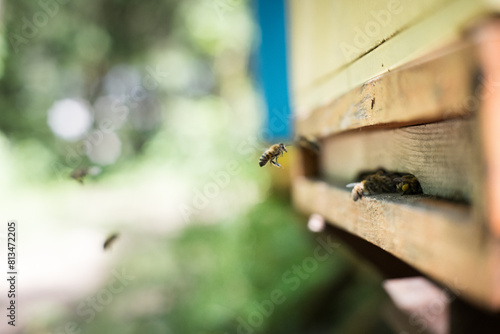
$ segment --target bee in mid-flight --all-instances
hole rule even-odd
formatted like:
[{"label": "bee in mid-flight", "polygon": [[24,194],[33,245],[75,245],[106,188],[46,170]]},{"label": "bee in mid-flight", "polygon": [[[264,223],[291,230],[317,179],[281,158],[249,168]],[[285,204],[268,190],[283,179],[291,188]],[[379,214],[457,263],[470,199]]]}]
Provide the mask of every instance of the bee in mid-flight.
[{"label": "bee in mid-flight", "polygon": [[268,149],[264,152],[260,158],[259,163],[260,167],[263,167],[268,161],[273,165],[279,168],[281,166],[277,161],[278,156],[283,156],[283,152],[287,152],[285,145],[282,143],[279,144],[272,145],[269,149]]},{"label": "bee in mid-flight", "polygon": [[106,239],[103,245],[103,249],[105,250],[109,249],[114,242],[118,239],[119,235],[119,233],[114,233],[110,235],[106,238]]},{"label": "bee in mid-flight", "polygon": [[87,167],[82,167],[74,169],[70,176],[77,181],[82,184],[83,184],[84,179],[89,173],[89,168]]},{"label": "bee in mid-flight", "polygon": [[393,193],[398,192],[404,195],[419,194],[423,193],[422,189],[418,180],[414,175],[394,172],[389,172],[384,169],[380,169],[373,173],[363,173],[359,175],[360,182],[348,184],[347,187],[353,187],[352,194],[353,201],[356,201],[364,196],[385,193]]},{"label": "bee in mid-flight", "polygon": [[93,167],[79,167],[74,169],[71,174],[70,177],[74,179],[83,185],[84,181],[87,176],[93,176],[97,175],[101,173],[101,168],[96,166],[91,166]]}]

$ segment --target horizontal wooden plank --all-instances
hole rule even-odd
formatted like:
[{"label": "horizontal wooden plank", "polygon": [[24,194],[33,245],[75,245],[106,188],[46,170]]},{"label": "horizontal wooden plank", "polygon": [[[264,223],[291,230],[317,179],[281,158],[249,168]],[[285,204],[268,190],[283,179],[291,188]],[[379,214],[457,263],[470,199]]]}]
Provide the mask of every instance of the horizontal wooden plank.
[{"label": "horizontal wooden plank", "polygon": [[317,109],[304,119],[298,116],[296,126],[299,135],[321,138],[344,131],[369,126],[394,123],[403,124],[419,124],[425,121],[440,120],[453,117],[466,115],[476,110],[478,97],[475,91],[475,85],[480,74],[475,48],[469,43],[461,43],[448,49],[446,53],[426,58],[369,81],[339,98],[327,106]]},{"label": "horizontal wooden plank", "polygon": [[[407,63],[444,46],[461,39],[465,28],[469,23],[499,9],[492,6],[492,2],[481,0],[476,1],[464,0],[437,2],[435,7],[429,7],[431,13],[420,20],[412,21],[408,14],[408,22],[416,22],[403,28],[363,56],[349,63],[342,62],[335,57],[334,52],[340,45],[335,36],[345,34],[354,34],[356,25],[347,23],[337,29],[336,34],[331,31],[329,22],[343,22],[343,13],[326,9],[320,11],[316,1],[304,1],[296,0],[291,2],[291,19],[290,50],[293,99],[294,109],[299,116],[305,117],[314,110],[324,107],[344,94],[361,85],[368,80],[377,76],[394,70]],[[312,24],[302,18],[305,16],[314,18]],[[293,10],[295,2],[300,4],[297,10]],[[362,12],[369,16],[370,12],[358,11],[358,16]],[[365,24],[372,22],[367,16]],[[413,2],[403,1],[405,6]],[[367,2],[357,7],[363,8]],[[405,19],[404,14],[401,19]]]},{"label": "horizontal wooden plank", "polygon": [[425,194],[437,196],[449,199],[467,201],[472,202],[480,184],[478,166],[480,162],[480,154],[476,147],[480,146],[478,121],[475,117],[457,119],[428,124],[391,129],[384,129],[352,131],[322,139],[321,170],[322,178],[335,184],[345,184],[355,181],[358,174],[363,171],[374,170],[382,167],[388,170],[410,173],[418,178]]},{"label": "horizontal wooden plank", "polygon": [[330,223],[363,238],[389,252],[447,286],[460,296],[478,305],[491,309],[500,309],[500,301],[498,297],[500,282],[496,276],[500,252],[496,243],[489,240],[487,232],[476,221],[475,211],[468,206],[434,199],[423,196],[401,196],[393,194],[386,194],[368,197],[356,202],[352,200],[350,193],[347,189],[333,186],[321,181],[315,181],[298,176],[293,180],[293,199],[297,208],[306,213],[320,214]]}]

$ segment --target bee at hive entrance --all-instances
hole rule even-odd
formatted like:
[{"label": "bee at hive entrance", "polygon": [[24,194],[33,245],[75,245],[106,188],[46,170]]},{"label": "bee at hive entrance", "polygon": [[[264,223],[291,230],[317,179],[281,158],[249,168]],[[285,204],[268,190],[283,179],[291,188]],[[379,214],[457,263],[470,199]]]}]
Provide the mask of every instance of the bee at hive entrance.
[{"label": "bee at hive entrance", "polygon": [[345,187],[352,187],[352,197],[355,202],[365,196],[386,193],[398,193],[405,195],[422,194],[423,192],[420,184],[417,178],[413,175],[408,173],[390,172],[381,168],[374,172],[365,172],[360,174],[358,178],[359,182],[351,183]]}]

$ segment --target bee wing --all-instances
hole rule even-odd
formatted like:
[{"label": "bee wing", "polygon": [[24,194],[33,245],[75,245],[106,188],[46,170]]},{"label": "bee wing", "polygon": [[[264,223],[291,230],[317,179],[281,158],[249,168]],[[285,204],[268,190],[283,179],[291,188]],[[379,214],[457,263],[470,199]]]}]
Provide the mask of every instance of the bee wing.
[{"label": "bee wing", "polygon": [[353,188],[361,182],[352,182],[354,183],[350,183],[346,185],[346,188]]},{"label": "bee wing", "polygon": [[258,145],[254,146],[256,150],[262,154],[263,153],[267,151],[272,145],[272,144],[267,145],[263,143],[259,143]]}]

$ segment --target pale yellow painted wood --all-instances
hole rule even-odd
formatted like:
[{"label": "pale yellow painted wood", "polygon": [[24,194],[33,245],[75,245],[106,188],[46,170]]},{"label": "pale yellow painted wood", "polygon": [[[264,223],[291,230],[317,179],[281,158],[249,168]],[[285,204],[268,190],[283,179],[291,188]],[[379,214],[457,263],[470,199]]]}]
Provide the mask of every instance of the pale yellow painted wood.
[{"label": "pale yellow painted wood", "polygon": [[[317,0],[313,1],[289,0],[293,53],[303,67],[298,67],[299,75],[308,81],[313,82],[337,70],[344,65],[358,58],[372,48],[446,3],[452,2],[452,0],[423,0],[419,1],[405,0]],[[316,62],[309,62],[312,58]]]},{"label": "pale yellow painted wood", "polygon": [[439,120],[459,116],[463,116],[475,111],[478,106],[479,98],[474,88],[474,84],[478,77],[478,62],[474,42],[464,42],[414,63],[368,81],[361,86],[350,91],[322,108],[318,108],[305,117],[297,117],[296,128],[298,135],[322,138],[341,132],[369,126],[394,123],[403,124],[418,124],[427,121]]},{"label": "pale yellow painted wood", "polygon": [[[385,42],[358,59],[348,60],[339,49],[339,43],[355,39],[355,25],[370,22],[372,8],[383,8],[391,1],[374,1],[368,8],[358,2],[338,1],[336,6],[346,6],[348,15],[340,10],[333,11],[333,1],[312,1],[290,0],[290,48],[293,100],[295,111],[298,117],[304,117],[313,110],[332,102],[336,98],[371,78],[396,68],[437,48],[457,40],[468,25],[476,19],[495,9],[482,1],[461,0],[428,2],[406,1],[401,0],[403,11],[394,17],[394,22],[374,37],[370,45],[376,46],[379,39]],[[335,22],[342,22],[342,26],[335,26]]]}]

